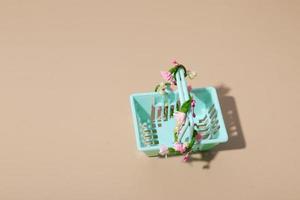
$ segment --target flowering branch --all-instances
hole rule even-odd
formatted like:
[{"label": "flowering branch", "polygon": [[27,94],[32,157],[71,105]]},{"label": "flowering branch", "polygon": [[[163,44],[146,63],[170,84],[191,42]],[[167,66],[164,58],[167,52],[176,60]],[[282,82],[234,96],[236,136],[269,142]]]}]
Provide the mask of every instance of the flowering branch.
[{"label": "flowering branch", "polygon": [[[176,125],[174,131],[174,138],[175,142],[173,147],[167,147],[164,145],[161,146],[159,154],[163,156],[167,157],[168,154],[185,154],[183,161],[189,161],[189,156],[195,143],[196,142],[200,142],[203,136],[195,130],[193,130],[192,138],[191,138],[189,143],[180,143],[179,138],[180,131],[186,123],[190,123],[189,122],[186,116],[191,109],[192,108],[193,117],[196,117],[194,110],[196,101],[189,95],[189,100],[185,101],[181,106],[179,110],[173,115],[176,121]],[[155,91],[163,95],[166,93],[167,89],[172,89],[170,88],[177,85],[176,74],[180,68],[184,70],[184,76],[193,79],[197,74],[194,72],[187,70],[184,66],[180,64],[175,61],[173,61],[174,66],[167,71],[161,71],[161,75],[165,81],[156,86]],[[189,86],[189,93],[191,89]]]}]

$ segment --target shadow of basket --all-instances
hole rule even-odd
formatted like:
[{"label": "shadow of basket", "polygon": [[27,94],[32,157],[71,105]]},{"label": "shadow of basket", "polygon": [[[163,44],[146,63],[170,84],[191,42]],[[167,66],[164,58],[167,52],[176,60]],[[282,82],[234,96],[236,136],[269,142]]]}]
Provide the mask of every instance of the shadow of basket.
[{"label": "shadow of basket", "polygon": [[201,156],[200,158],[196,158],[193,156],[190,161],[202,161],[207,163],[202,167],[205,169],[209,169],[211,161],[215,158],[219,151],[233,150],[242,149],[246,148],[246,143],[243,132],[239,117],[237,108],[236,103],[234,97],[228,95],[230,88],[227,87],[223,85],[221,85],[216,87],[218,94],[219,99],[221,106],[224,120],[228,134],[228,142],[226,143],[220,144],[213,149],[208,151],[202,152],[200,152]]}]

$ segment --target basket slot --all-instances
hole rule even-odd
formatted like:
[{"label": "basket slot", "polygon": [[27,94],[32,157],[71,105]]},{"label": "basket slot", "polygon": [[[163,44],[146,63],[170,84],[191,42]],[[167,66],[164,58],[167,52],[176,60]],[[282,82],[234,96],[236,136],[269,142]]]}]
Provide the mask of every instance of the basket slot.
[{"label": "basket slot", "polygon": [[160,117],[162,124],[164,120],[164,116],[165,108],[164,103],[161,107],[161,110]]},{"label": "basket slot", "polygon": [[155,122],[155,108],[152,104],[151,107],[151,112],[150,117],[152,124],[153,127],[156,127]]},{"label": "basket slot", "polygon": [[[160,101],[161,102],[153,102],[153,104],[151,107],[151,115],[150,113],[152,123],[154,124],[154,127],[162,127],[164,123],[171,119],[178,108],[177,104],[180,102],[176,100],[178,99],[175,96],[175,100],[170,101],[169,98],[155,99]],[[163,103],[165,102],[160,100],[165,99],[166,99],[166,103]]]},{"label": "basket slot", "polygon": [[197,131],[201,131],[204,136],[204,140],[205,138],[207,140],[216,138],[216,134],[217,134],[220,128],[220,123],[218,119],[218,114],[214,104],[210,106],[206,115],[202,119],[198,119],[196,125]]},{"label": "basket slot", "polygon": [[168,102],[168,108],[167,115],[167,119],[170,119],[172,115],[172,109],[174,113],[174,105],[171,104],[171,102]]},{"label": "basket slot", "polygon": [[169,104],[168,104],[164,106],[163,120],[163,121],[167,121],[169,119],[168,115],[169,111],[169,106],[170,108]]},{"label": "basket slot", "polygon": [[174,95],[174,98],[171,102],[168,98],[168,109],[167,118],[168,120],[172,118],[173,118],[175,112],[178,110],[180,103],[178,99],[178,96],[176,95]]},{"label": "basket slot", "polygon": [[162,107],[163,106],[159,106],[158,108],[157,106],[157,111],[156,120],[160,122],[161,121]]},{"label": "basket slot", "polygon": [[140,123],[140,127],[141,135],[140,134],[141,141],[144,146],[154,146],[159,144],[157,132],[158,131],[154,128],[153,127],[149,119],[147,122],[148,123]]},{"label": "basket slot", "polygon": [[169,118],[173,117],[174,112],[176,105],[172,105],[170,106],[169,107],[169,113],[168,118],[171,119]]},{"label": "basket slot", "polygon": [[154,121],[155,127],[161,127],[161,116],[160,118],[161,112],[161,106],[155,106],[154,108],[155,112],[153,113],[155,113],[154,117]]}]

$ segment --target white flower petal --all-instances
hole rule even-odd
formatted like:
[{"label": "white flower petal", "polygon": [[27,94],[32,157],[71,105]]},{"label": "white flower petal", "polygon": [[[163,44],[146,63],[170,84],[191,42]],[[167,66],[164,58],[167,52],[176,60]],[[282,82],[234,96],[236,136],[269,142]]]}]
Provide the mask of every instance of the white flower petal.
[{"label": "white flower petal", "polygon": [[192,71],[188,71],[187,74],[190,79],[194,79],[197,75],[197,73]]}]

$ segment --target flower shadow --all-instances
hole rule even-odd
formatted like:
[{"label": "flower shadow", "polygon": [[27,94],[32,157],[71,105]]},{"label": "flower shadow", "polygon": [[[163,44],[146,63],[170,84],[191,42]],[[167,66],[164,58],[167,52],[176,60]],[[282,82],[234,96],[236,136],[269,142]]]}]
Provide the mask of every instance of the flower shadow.
[{"label": "flower shadow", "polygon": [[228,95],[230,89],[224,85],[220,85],[216,87],[218,94],[219,100],[221,105],[223,117],[228,134],[228,142],[218,145],[214,148],[208,151],[200,152],[200,158],[196,158],[198,153],[193,154],[190,159],[190,163],[195,161],[199,161],[206,162],[202,169],[209,169],[212,161],[216,158],[217,154],[221,151],[242,149],[246,148],[246,143],[242,128],[239,117],[236,102],[233,96]]}]

